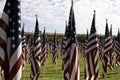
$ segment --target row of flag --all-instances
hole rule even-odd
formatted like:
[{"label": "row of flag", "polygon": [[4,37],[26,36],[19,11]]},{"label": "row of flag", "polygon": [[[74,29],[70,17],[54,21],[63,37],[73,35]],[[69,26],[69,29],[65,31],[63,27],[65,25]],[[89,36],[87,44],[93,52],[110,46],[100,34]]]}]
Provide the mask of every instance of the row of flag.
[{"label": "row of flag", "polygon": [[[43,66],[48,55],[48,46],[45,35],[45,30],[44,28],[43,40],[40,39],[39,30],[39,28],[37,16],[36,14],[36,20],[35,31],[34,35],[31,39],[31,41],[30,45],[27,44],[25,35],[24,34],[24,24],[21,32],[21,24],[20,1],[18,0],[10,1],[12,0],[7,0],[3,11],[2,16],[0,20],[0,39],[0,62],[1,70],[3,71],[4,79],[7,80],[21,80],[22,78],[22,71],[24,70],[25,66],[26,62],[27,64],[28,58],[29,58],[31,65],[31,71],[30,76],[31,80],[35,80],[39,78],[38,77],[40,73],[40,68],[42,64]],[[56,59],[55,61],[57,55],[56,54],[57,51],[55,52],[51,51],[53,52],[53,63],[56,63]],[[57,45],[55,40],[56,40],[54,36],[53,44]],[[55,47],[52,48],[56,50],[58,50],[57,49],[56,45]],[[15,7],[14,5],[15,3]],[[55,60],[54,58],[55,56]]]},{"label": "row of flag", "polygon": [[[85,58],[85,62],[84,75],[85,80],[98,80],[100,79],[99,68],[99,59],[100,57],[103,67],[102,75],[104,79],[106,76],[108,66],[112,71],[114,67],[114,58],[116,54],[116,61],[115,66],[120,65],[120,59],[119,55],[120,47],[119,41],[120,43],[120,34],[118,29],[118,32],[117,39],[114,44],[113,42],[112,35],[112,30],[111,28],[109,33],[108,22],[106,19],[105,39],[104,44],[103,46],[103,42],[99,41],[98,38],[99,34],[98,36],[95,25],[95,14],[96,12],[94,11],[92,23],[90,31],[90,33],[89,35],[87,30],[87,32],[86,41],[85,39],[84,45],[80,45],[82,44],[78,45],[83,47],[81,48],[79,48],[82,53],[83,57]],[[78,60],[78,56],[77,45],[73,48],[72,44],[74,43],[74,46],[77,43],[75,27],[75,21],[73,7],[73,1],[72,4],[70,11],[70,14],[68,22],[68,25],[66,25],[65,35],[62,44],[63,42],[63,47],[62,45],[63,51],[63,66],[64,76],[64,80],[77,80],[81,79],[78,77],[80,76],[79,72],[79,68],[78,64],[79,64]],[[74,74],[72,73],[73,71],[74,73]],[[83,48],[83,52],[82,50]],[[72,74],[74,75],[71,75]]]},{"label": "row of flag", "polygon": [[[22,78],[22,71],[23,71],[28,60],[29,59],[31,65],[31,69],[30,76],[31,80],[37,80],[40,74],[40,72],[41,66],[45,66],[45,62],[49,52],[51,49],[52,56],[52,60],[53,64],[57,64],[58,54],[58,40],[56,35],[56,31],[55,30],[53,41],[51,47],[47,40],[45,32],[45,27],[44,29],[43,36],[42,40],[41,40],[39,32],[39,25],[38,20],[36,14],[36,20],[34,36],[31,37],[30,44],[27,44],[25,35],[24,34],[24,24],[21,32],[21,17],[20,0],[6,0],[6,2],[0,21],[0,64],[2,71],[3,69],[4,79],[7,80],[21,80]],[[79,53],[78,55],[79,49],[85,59],[85,66],[84,71],[85,80],[98,80],[100,79],[99,70],[99,58],[101,59],[103,70],[103,77],[105,77],[107,72],[107,70],[108,66],[112,71],[114,67],[114,57],[116,54],[116,66],[120,64],[120,34],[118,30],[118,32],[117,39],[113,45],[112,34],[111,30],[109,33],[108,23],[107,19],[106,22],[105,41],[103,46],[101,39],[99,42],[98,37],[98,36],[95,25],[95,18],[96,12],[94,11],[92,23],[89,35],[87,30],[87,32],[86,41],[85,39],[84,45],[79,45],[77,40],[76,33],[75,20],[73,4],[73,0],[71,0],[72,5],[71,5],[68,23],[66,21],[66,25],[65,34],[61,44],[61,48],[62,54],[61,52],[62,58],[62,62],[63,76],[64,80],[80,80]]]},{"label": "row of flag", "polygon": [[[92,60],[96,58],[97,63],[95,64],[97,67],[98,59],[99,57],[101,61],[103,66],[103,71],[102,75],[105,79],[106,74],[108,69],[107,69],[109,66],[110,70],[113,70],[115,66],[116,66],[120,65],[119,56],[119,52],[120,48],[119,45],[119,41],[120,37],[119,36],[120,34],[118,29],[118,34],[116,39],[117,40],[113,41],[113,38],[111,34],[112,33],[110,29],[110,32],[108,26],[108,21],[106,20],[105,36],[105,40],[106,41],[102,42],[101,37],[100,35],[100,39],[99,42],[97,38],[96,40],[96,44],[97,42],[96,48],[98,48],[96,53],[96,57],[94,54],[94,57]],[[89,43],[90,44],[94,44],[95,46],[95,43],[91,42],[89,40],[90,35],[88,35],[88,30],[87,33],[86,39],[84,43],[84,45],[82,45],[82,48],[80,48],[82,55],[85,59],[87,64],[89,63],[89,65],[86,65],[85,70],[85,80],[88,74],[88,72],[90,72],[91,75],[91,71],[89,71],[91,69],[92,69],[90,64],[94,63],[95,59],[94,61],[90,61],[90,60],[87,56],[91,57],[89,56],[91,55],[86,52],[90,52],[89,49]],[[92,68],[97,70],[96,71],[98,70],[98,67],[94,68],[96,67]],[[93,20],[94,22],[95,14],[94,12]],[[88,71],[87,72],[86,70],[87,66],[89,68]],[[95,74],[99,76],[97,77],[100,77],[100,75],[98,75],[98,73]],[[92,27],[94,23],[92,21]],[[96,35],[97,37],[99,36],[97,35]],[[92,47],[90,47],[90,48],[94,48]],[[94,75],[93,75],[94,77],[96,76]],[[94,41],[95,42],[95,38]],[[93,54],[95,53],[91,53]]]}]

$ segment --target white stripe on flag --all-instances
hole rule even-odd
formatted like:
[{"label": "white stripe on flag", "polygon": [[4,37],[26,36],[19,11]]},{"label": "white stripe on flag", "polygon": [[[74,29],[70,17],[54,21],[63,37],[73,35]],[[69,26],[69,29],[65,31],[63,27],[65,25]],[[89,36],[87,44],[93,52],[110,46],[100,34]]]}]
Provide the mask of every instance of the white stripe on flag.
[{"label": "white stripe on flag", "polygon": [[18,47],[11,57],[10,60],[10,72],[12,68],[15,64],[21,55],[22,51],[22,44],[20,43]]},{"label": "white stripe on flag", "polygon": [[0,56],[3,61],[4,61],[5,57],[5,52],[4,51],[0,46]]},{"label": "white stripe on flag", "polygon": [[2,13],[2,17],[1,17],[4,22],[5,20],[5,22],[8,26],[9,20],[9,19],[8,15],[4,12]]},{"label": "white stripe on flag", "polygon": [[[33,63],[31,63],[33,67],[34,72],[36,75],[36,69],[33,57],[31,57],[31,62]],[[33,73],[33,72],[32,71],[32,73]]]},{"label": "white stripe on flag", "polygon": [[21,66],[18,71],[16,75],[14,76],[13,80],[21,80],[21,79],[22,73],[21,75],[22,71],[21,73],[22,69],[22,66]]},{"label": "white stripe on flag", "polygon": [[7,39],[6,33],[2,28],[1,26],[0,29],[0,36],[4,41],[5,43]]},{"label": "white stripe on flag", "polygon": [[91,53],[87,53],[89,54],[89,65],[91,65],[90,70],[92,77],[94,74],[94,72],[92,59]]}]

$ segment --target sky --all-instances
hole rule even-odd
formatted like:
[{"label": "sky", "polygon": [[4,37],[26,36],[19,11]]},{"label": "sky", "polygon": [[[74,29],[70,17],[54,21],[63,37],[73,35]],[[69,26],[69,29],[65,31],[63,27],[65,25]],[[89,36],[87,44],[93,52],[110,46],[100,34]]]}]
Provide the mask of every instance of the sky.
[{"label": "sky", "polygon": [[[55,29],[58,33],[64,33],[65,29],[65,23],[66,19],[68,22],[69,13],[71,4],[71,0],[21,0],[21,20],[22,24],[24,21],[25,25],[25,31],[33,32],[35,27],[35,20],[36,20],[35,16],[36,14],[38,15],[39,27],[40,31],[43,31],[44,27],[46,28],[46,32],[54,33]],[[94,10],[96,10],[96,25],[97,33],[99,34],[103,34],[105,33],[106,17],[108,20],[109,29],[112,23],[113,32],[113,35],[117,35],[118,29],[120,26],[120,0],[73,0],[74,2],[74,9],[76,25],[76,30],[77,34],[86,34],[88,28],[89,31],[90,29],[93,16]],[[3,10],[5,3],[6,0],[0,0],[0,17]]]}]

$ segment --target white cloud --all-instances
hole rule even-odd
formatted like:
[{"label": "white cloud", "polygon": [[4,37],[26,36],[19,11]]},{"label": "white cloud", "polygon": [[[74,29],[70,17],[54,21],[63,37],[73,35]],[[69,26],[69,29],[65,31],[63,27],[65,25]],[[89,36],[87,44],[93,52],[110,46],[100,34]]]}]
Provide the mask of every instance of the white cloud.
[{"label": "white cloud", "polygon": [[[59,32],[64,32],[65,26],[65,21],[68,20],[69,13],[71,2],[71,0],[33,0],[20,0],[22,1],[21,5],[22,11],[22,22],[24,22],[27,24],[25,25],[30,27],[30,31],[34,31],[35,21],[35,14],[38,14],[39,20],[40,30],[44,31],[43,30],[44,26],[46,26],[47,32],[54,32],[55,30]],[[96,10],[96,25],[98,33],[104,34],[105,28],[105,21],[107,17],[108,19],[109,25],[112,24],[113,24],[113,34],[117,34],[117,30],[120,24],[120,5],[119,6],[120,2],[119,0],[74,0],[74,10],[75,14],[76,24],[77,33],[82,33],[80,34],[86,33],[86,29],[90,29],[93,15],[93,10]],[[4,4],[5,0],[0,0],[0,13],[1,13],[4,6]],[[27,32],[27,28],[25,28],[26,30]]]}]

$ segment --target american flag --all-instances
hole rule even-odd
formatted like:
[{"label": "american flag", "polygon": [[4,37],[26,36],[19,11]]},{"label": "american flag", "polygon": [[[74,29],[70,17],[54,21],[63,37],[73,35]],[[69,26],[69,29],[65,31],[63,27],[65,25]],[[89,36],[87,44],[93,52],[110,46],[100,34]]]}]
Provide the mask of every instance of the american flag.
[{"label": "american flag", "polygon": [[23,69],[25,65],[25,62],[27,62],[28,56],[30,52],[28,45],[26,42],[26,38],[24,34],[24,25],[23,23],[22,34],[22,51],[23,63]]},{"label": "american flag", "polygon": [[52,53],[53,55],[52,60],[53,64],[56,64],[57,60],[58,53],[57,48],[57,40],[56,33],[55,31],[54,35],[52,48]]},{"label": "american flag", "polygon": [[65,44],[67,31],[67,20],[65,23],[65,33],[63,39],[62,37],[61,48],[62,52],[61,50],[62,55],[62,59],[65,51]]},{"label": "american flag", "polygon": [[[113,51],[109,54],[110,58],[110,69],[113,70],[114,64],[114,59],[115,53],[114,55]],[[110,29],[110,34],[112,43],[112,47],[114,48],[112,36],[112,23]],[[113,50],[115,49],[111,49]]]},{"label": "american flag", "polygon": [[36,16],[36,24],[34,36],[33,47],[33,52],[30,59],[31,63],[31,72],[30,76],[31,80],[36,80],[38,77],[40,73],[40,64],[41,66],[40,62],[41,50],[41,42],[39,32],[38,22],[37,15]]},{"label": "american flag", "polygon": [[[64,48],[63,59],[64,63],[63,68],[64,66],[64,80],[69,80],[69,72],[70,58],[70,51],[71,41],[70,28],[69,29],[67,25],[66,27],[65,35]],[[68,16],[71,16],[71,12],[70,15]],[[71,7],[72,9],[72,6]],[[71,11],[71,10],[70,9],[70,11]],[[69,27],[70,27],[70,26],[69,25]]]},{"label": "american flag", "polygon": [[[1,38],[3,42],[2,44],[6,43],[7,45],[7,51],[4,51],[4,47],[6,46],[3,46],[3,49],[4,53],[7,52],[6,56],[5,54],[5,59],[7,58],[6,62],[4,63],[7,63],[3,66],[8,66],[8,67],[4,69],[5,77],[6,80],[21,80],[22,70],[22,49],[21,34],[21,16],[20,5],[20,1],[18,0],[7,0],[2,14],[2,20],[1,18],[2,25],[0,26],[2,26],[0,30],[1,30],[0,32],[2,32],[2,38]],[[6,29],[8,29],[8,30],[6,33]],[[7,35],[5,34],[7,33]],[[7,39],[7,43],[6,41]]]},{"label": "american flag", "polygon": [[[0,21],[0,54],[1,52],[0,57],[0,66],[3,68],[5,60],[5,58],[7,59],[7,55],[8,56],[6,51],[7,51],[6,47],[7,49],[7,33],[9,25],[9,20],[10,12],[8,14],[8,10],[9,12],[10,10],[10,6],[8,6],[9,1],[8,3],[9,0],[7,0],[2,14]],[[5,57],[5,56],[6,56],[6,57]]]},{"label": "american flag", "polygon": [[48,54],[47,53],[47,45],[46,38],[45,29],[44,27],[43,38],[42,44],[42,48],[41,55],[42,53],[40,61],[43,66],[45,62],[45,58],[46,59]]},{"label": "american flag", "polygon": [[98,58],[99,60],[98,48],[99,44],[98,46],[98,41],[97,34],[95,26],[95,11],[94,11],[92,23],[91,28],[90,34],[88,40],[88,45],[86,55],[86,65],[85,70],[86,68],[85,72],[86,70],[85,74],[86,72],[85,79],[88,80],[99,80],[100,79],[99,74],[99,69]]},{"label": "american flag", "polygon": [[63,54],[62,52],[63,56],[62,54],[63,62],[63,69],[64,77],[63,75],[64,79],[64,80],[68,80],[69,70],[68,64],[69,66],[68,62],[69,58],[68,60],[68,55],[66,51],[66,49],[70,46],[66,46],[69,45],[65,43],[67,43],[66,40],[67,42],[68,31],[67,20],[66,22],[66,26],[65,33],[62,46],[63,50]]},{"label": "american flag", "polygon": [[106,20],[106,25],[105,38],[104,48],[104,52],[102,61],[103,65],[103,72],[102,76],[105,77],[106,76],[108,63],[110,60],[110,56],[108,55],[110,55],[112,51],[112,46],[113,48],[112,43],[111,36],[110,35],[108,27],[107,18]]},{"label": "american flag", "polygon": [[116,53],[116,66],[120,65],[120,34],[118,29],[117,40],[115,41],[115,45],[114,49]]},{"label": "american flag", "polygon": [[25,54],[26,46],[26,42],[24,32],[24,25],[23,23],[22,34],[22,52],[23,64],[23,69],[24,71],[25,63]]},{"label": "american flag", "polygon": [[65,38],[66,36],[65,45],[65,52],[63,56],[64,62],[64,80],[79,80],[80,78],[79,70],[78,57],[78,49],[76,36],[75,21],[74,15],[73,4],[73,0],[72,1],[72,3],[70,11],[69,20],[67,28],[65,32]]},{"label": "american flag", "polygon": [[69,56],[70,54],[69,65],[69,80],[79,80],[80,78],[79,66],[78,59],[78,50],[77,41],[76,34],[75,21],[74,13],[73,4],[73,0],[72,1],[71,10],[70,11],[69,22],[68,27],[70,32],[67,34],[69,34],[71,39],[70,40],[70,51]]}]

